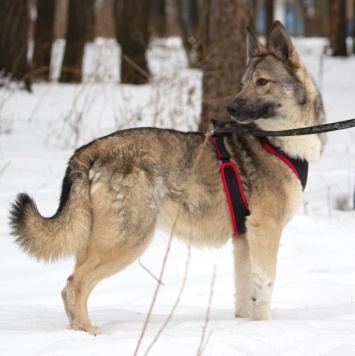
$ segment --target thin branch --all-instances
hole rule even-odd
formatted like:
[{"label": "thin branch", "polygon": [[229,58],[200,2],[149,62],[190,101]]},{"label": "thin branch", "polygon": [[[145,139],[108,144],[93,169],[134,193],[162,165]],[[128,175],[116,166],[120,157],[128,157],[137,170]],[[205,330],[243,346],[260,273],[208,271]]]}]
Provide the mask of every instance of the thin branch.
[{"label": "thin branch", "polygon": [[202,355],[205,349],[206,348],[209,341],[213,333],[213,330],[211,330],[208,335],[204,344],[201,351],[201,355]]},{"label": "thin branch", "polygon": [[4,166],[4,167],[1,168],[0,172],[0,176],[4,173],[6,169],[10,166],[11,162],[12,161],[8,161]]},{"label": "thin branch", "polygon": [[186,260],[184,277],[182,283],[180,290],[175,303],[172,309],[164,323],[156,335],[154,339],[147,349],[144,355],[145,356],[146,356],[157,341],[160,336],[170,321],[175,312],[176,309],[181,299],[181,296],[185,288],[189,266],[189,264],[191,256],[191,239],[190,242],[188,246],[188,255]]},{"label": "thin branch", "polygon": [[[150,306],[144,325],[140,336],[135,350],[133,356],[137,356],[142,341],[144,337],[153,310],[157,297],[161,284],[157,282],[157,286],[154,293],[153,299]],[[167,261],[169,253],[177,222],[180,212],[180,207],[179,207],[169,238],[168,244],[162,265],[161,271],[160,273],[159,280],[162,280],[163,274],[164,274]]]},{"label": "thin branch", "polygon": [[141,74],[146,78],[149,80],[150,79],[150,75],[142,68],[129,57],[125,54],[122,54],[122,59],[124,60],[134,68]]},{"label": "thin branch", "polygon": [[197,32],[195,40],[195,45],[197,53],[197,56],[195,66],[197,68],[201,68],[202,56],[202,52],[204,47],[208,46],[209,42],[208,25],[209,27],[209,19],[211,3],[211,0],[204,0],[203,5],[201,8],[201,15],[199,16]]},{"label": "thin branch", "polygon": [[210,332],[205,343],[205,338],[208,324],[209,322],[211,306],[214,292],[214,287],[216,272],[216,266],[214,266],[213,270],[213,274],[212,276],[210,294],[209,298],[208,307],[206,313],[205,321],[201,336],[199,347],[197,351],[197,356],[201,356],[206,347],[209,340],[212,332]]},{"label": "thin branch", "polygon": [[138,261],[139,266],[145,270],[149,275],[159,283],[164,286],[165,286],[163,282],[156,277],[150,270],[141,263],[140,258]]}]

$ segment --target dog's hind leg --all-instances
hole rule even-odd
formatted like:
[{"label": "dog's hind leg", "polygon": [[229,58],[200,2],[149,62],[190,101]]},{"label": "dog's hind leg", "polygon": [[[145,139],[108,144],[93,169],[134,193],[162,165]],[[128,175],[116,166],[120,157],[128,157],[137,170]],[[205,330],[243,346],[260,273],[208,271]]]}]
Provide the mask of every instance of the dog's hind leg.
[{"label": "dog's hind leg", "polygon": [[96,333],[90,322],[87,306],[87,302],[90,294],[94,287],[102,280],[120,271],[137,259],[144,251],[151,239],[152,234],[143,238],[140,244],[137,244],[137,239],[133,238],[129,238],[116,242],[109,246],[105,245],[105,249],[99,246],[89,246],[86,261],[80,265],[75,269],[73,274],[67,279],[67,284],[63,290],[62,295],[65,309],[71,323],[71,327],[75,330],[83,330],[95,335]]},{"label": "dog's hind leg", "polygon": [[250,317],[251,300],[250,295],[251,295],[250,284],[250,255],[248,243],[247,239],[245,234],[239,236],[233,240],[234,250],[235,274],[236,297],[235,316],[238,317],[246,318]]},{"label": "dog's hind leg", "polygon": [[90,193],[92,212],[92,227],[86,250],[81,252],[77,256],[77,263],[74,272],[68,279],[67,284],[62,293],[65,308],[73,329],[78,330],[85,330],[92,334],[96,334],[90,322],[87,309],[87,300],[95,285],[104,279],[120,271],[137,259],[144,251],[152,239],[162,198],[160,175],[149,171],[149,166],[142,156],[140,162],[141,166],[145,161],[147,169],[141,169],[132,162],[126,167],[126,174],[106,166],[97,172],[93,171],[91,175],[93,180]]},{"label": "dog's hind leg", "polygon": [[248,228],[247,237],[250,254],[250,277],[251,287],[250,291],[251,309],[251,319],[256,320],[264,320],[271,319],[270,306],[272,293],[275,281],[276,273],[277,256],[281,232],[281,226],[272,218],[265,218],[265,216],[260,220],[251,215],[248,220]]},{"label": "dog's hind leg", "polygon": [[[102,280],[118,272],[126,267],[138,258],[144,251],[152,239],[155,228],[156,220],[156,216],[150,209],[142,210],[142,218],[132,219],[131,208],[127,206],[116,205],[109,197],[113,197],[104,193],[106,192],[102,190],[96,195],[92,195],[93,211],[93,219],[92,234],[88,241],[86,249],[77,255],[77,262],[73,274],[68,278],[67,283],[62,293],[63,300],[66,312],[70,321],[71,327],[75,330],[84,330],[92,334],[96,334],[88,317],[87,302],[90,294],[94,287]],[[96,198],[99,195],[100,199]]]}]

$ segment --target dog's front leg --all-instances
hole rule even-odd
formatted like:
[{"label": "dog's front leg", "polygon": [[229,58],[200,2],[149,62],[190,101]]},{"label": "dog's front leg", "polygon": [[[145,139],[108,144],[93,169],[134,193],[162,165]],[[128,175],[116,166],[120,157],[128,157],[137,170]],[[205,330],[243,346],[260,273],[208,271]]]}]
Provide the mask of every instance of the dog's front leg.
[{"label": "dog's front leg", "polygon": [[236,317],[246,318],[250,317],[251,308],[250,271],[250,255],[248,243],[245,233],[233,239],[234,251],[235,275],[236,300],[235,313]]},{"label": "dog's front leg", "polygon": [[275,219],[262,217],[261,221],[250,216],[248,220],[248,230],[247,235],[250,257],[250,292],[251,312],[250,316],[252,320],[266,320],[271,318],[270,308],[271,304],[271,298],[276,276],[277,255],[281,233],[281,228]]}]

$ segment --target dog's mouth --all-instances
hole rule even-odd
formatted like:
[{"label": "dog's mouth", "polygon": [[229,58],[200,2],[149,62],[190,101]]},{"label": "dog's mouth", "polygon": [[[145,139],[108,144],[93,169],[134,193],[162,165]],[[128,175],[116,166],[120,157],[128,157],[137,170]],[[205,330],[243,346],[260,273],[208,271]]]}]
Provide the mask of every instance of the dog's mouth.
[{"label": "dog's mouth", "polygon": [[261,109],[261,110],[257,116],[257,119],[263,119],[267,118],[271,116],[270,113],[270,106],[268,105]]},{"label": "dog's mouth", "polygon": [[262,106],[261,107],[249,106],[243,102],[241,103],[232,103],[227,106],[227,110],[233,120],[240,124],[249,124],[257,120],[262,119],[267,119],[274,116],[274,111],[269,103]]},{"label": "dog's mouth", "polygon": [[237,122],[237,123],[245,125],[249,124],[258,119],[256,119],[241,117],[237,117],[231,116],[231,118]]},{"label": "dog's mouth", "polygon": [[242,115],[231,115],[231,118],[240,124],[248,124],[260,119],[267,119],[273,116],[271,112],[271,110],[269,106],[265,106],[260,110],[256,112],[255,111],[251,112],[249,111]]}]

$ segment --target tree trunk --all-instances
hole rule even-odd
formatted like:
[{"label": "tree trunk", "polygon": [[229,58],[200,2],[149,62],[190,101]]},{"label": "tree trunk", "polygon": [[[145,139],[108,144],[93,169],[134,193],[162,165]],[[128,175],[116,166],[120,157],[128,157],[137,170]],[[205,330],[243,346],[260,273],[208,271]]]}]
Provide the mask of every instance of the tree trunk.
[{"label": "tree trunk", "polygon": [[269,45],[268,40],[269,42],[269,38],[268,34],[272,26],[274,19],[274,0],[266,0],[266,5],[265,3],[266,9],[266,26],[265,37],[267,42],[267,46]]},{"label": "tree trunk", "polygon": [[306,1],[302,0],[297,0],[298,6],[301,12],[302,16],[304,30],[303,33],[304,37],[310,37],[311,35],[311,22],[312,22],[309,16],[308,7],[309,6]]},{"label": "tree trunk", "polygon": [[117,39],[121,47],[122,52],[121,65],[121,82],[131,84],[146,84],[149,80],[149,71],[145,55],[149,42],[148,21],[150,6],[150,0],[116,0],[116,29]]},{"label": "tree trunk", "polygon": [[[201,119],[199,127],[200,131],[204,132],[208,131],[210,120],[215,119],[226,121],[230,120],[226,110],[226,106],[237,93],[242,74],[246,61],[246,49],[245,30],[248,25],[249,18],[248,9],[251,4],[250,0],[210,0],[210,5],[208,23],[206,27],[202,45],[203,93],[203,98]],[[204,5],[208,5],[208,0]]]},{"label": "tree trunk", "polygon": [[199,8],[198,1],[196,0],[185,0],[186,8],[186,21],[188,29],[189,36],[195,38],[198,30],[199,12]]},{"label": "tree trunk", "polygon": [[89,26],[92,25],[93,8],[94,0],[69,0],[69,10],[67,31],[66,40],[66,45],[62,68],[60,79],[60,82],[81,82],[82,78],[82,68],[84,49],[86,41],[88,37]]},{"label": "tree trunk", "polygon": [[333,56],[347,56],[346,37],[346,29],[345,6],[345,0],[333,0],[331,3],[330,31],[329,39],[330,41],[330,46],[333,51]]},{"label": "tree trunk", "polygon": [[37,5],[37,18],[35,26],[34,52],[33,56],[32,63],[33,76],[44,79],[48,81],[50,74],[50,67],[52,43],[54,38],[54,18],[55,0],[38,0]]},{"label": "tree trunk", "polygon": [[164,37],[166,34],[165,12],[165,0],[151,0],[150,19],[149,18],[150,28],[150,32],[155,36],[160,37]]},{"label": "tree trunk", "polygon": [[314,25],[314,29],[312,32],[312,36],[321,37],[326,37],[327,35],[327,29],[329,22],[329,0],[314,0],[314,22],[313,20]]},{"label": "tree trunk", "polygon": [[26,89],[30,90],[30,82],[28,77],[26,78],[30,70],[27,58],[28,40],[28,14],[27,1],[21,0],[0,0],[0,70],[3,71],[4,75],[9,75],[11,79],[25,80]]},{"label": "tree trunk", "polygon": [[250,0],[251,2],[251,6],[249,9],[249,26],[252,28],[256,28],[259,11],[259,7],[258,5],[259,1],[257,0]]},{"label": "tree trunk", "polygon": [[96,1],[95,7],[96,11],[95,12],[96,15],[95,20],[95,37],[115,38],[115,27],[113,7],[114,7],[114,0],[106,0],[104,1]]}]

